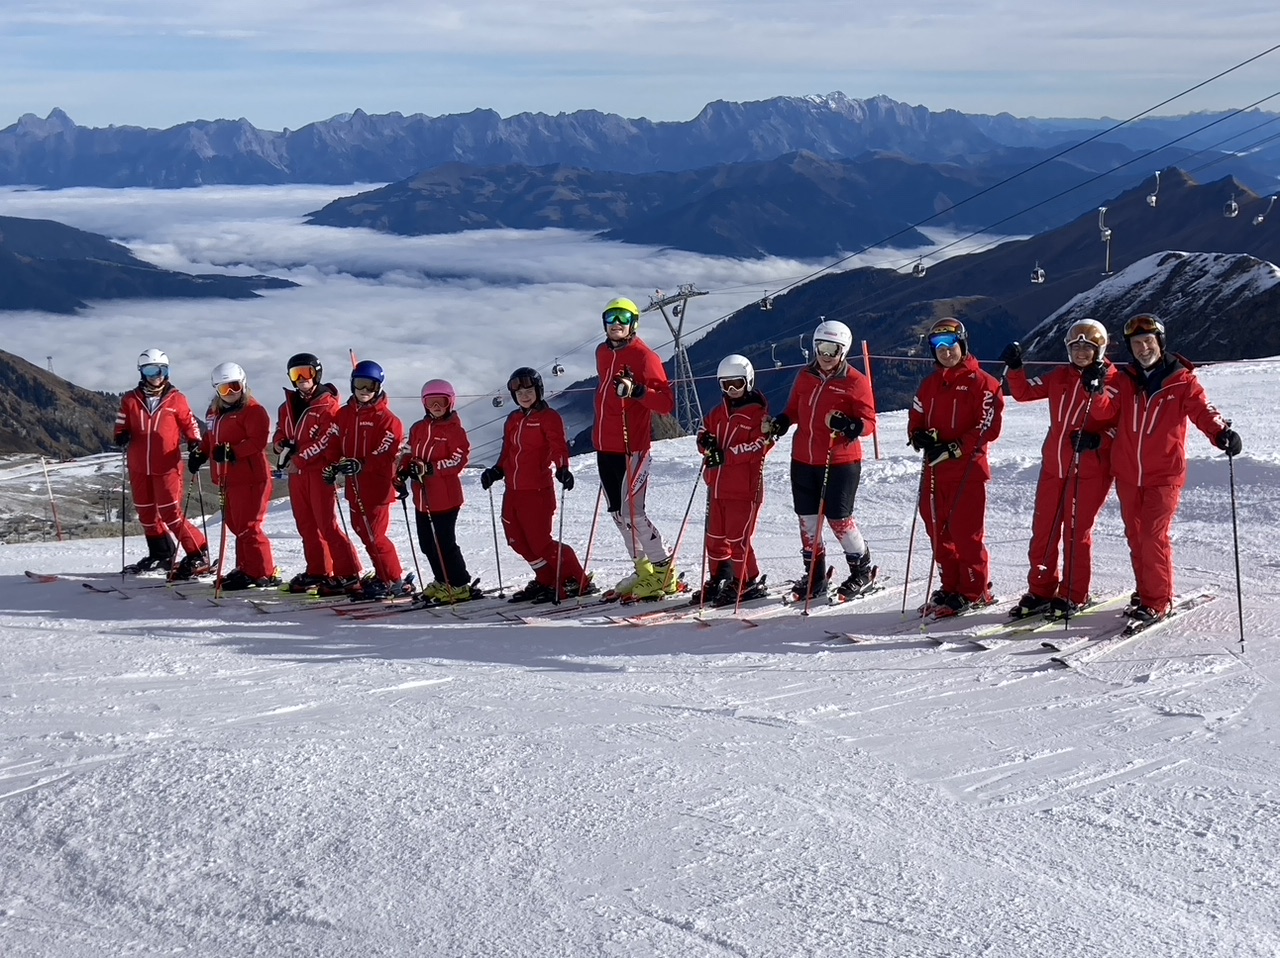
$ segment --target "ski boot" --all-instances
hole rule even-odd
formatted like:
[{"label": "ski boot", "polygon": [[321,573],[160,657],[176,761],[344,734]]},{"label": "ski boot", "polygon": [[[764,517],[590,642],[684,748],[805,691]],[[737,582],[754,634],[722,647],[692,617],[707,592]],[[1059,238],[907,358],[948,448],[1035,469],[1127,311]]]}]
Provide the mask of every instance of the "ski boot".
[{"label": "ski boot", "polygon": [[147,556],[137,562],[126,565],[122,570],[123,574],[136,574],[153,571],[163,571],[167,572],[172,565],[176,550],[176,546],[173,540],[167,534],[160,536],[146,536],[149,551]]},{"label": "ski boot", "polygon": [[[828,594],[833,573],[833,568],[825,565],[825,557],[820,554],[817,566],[818,574],[812,583],[808,571],[798,580],[793,584],[791,596],[792,601],[801,602]],[[806,571],[810,566],[806,565]]]},{"label": "ski boot", "polygon": [[561,599],[566,599],[598,594],[601,588],[594,583],[594,575],[589,573],[583,581],[576,579],[566,579],[561,586]]},{"label": "ski boot", "polygon": [[1052,600],[1040,597],[1028,592],[1022,596],[1018,603],[1008,611],[1008,616],[1013,619],[1021,619],[1044,614],[1056,614],[1056,602],[1065,600]]},{"label": "ski boot", "polygon": [[171,574],[171,579],[175,581],[186,581],[209,573],[211,569],[207,552],[188,553],[181,561],[180,561]]},{"label": "ski boot", "polygon": [[1063,597],[1055,597],[1049,604],[1049,611],[1045,614],[1049,617],[1057,619],[1070,619],[1093,604],[1092,596],[1087,596],[1083,602],[1077,604]]},{"label": "ski boot", "polygon": [[676,593],[679,589],[679,581],[673,563],[668,559],[659,563],[650,563],[648,572],[641,574],[637,583],[631,594],[636,599],[657,600]]},{"label": "ski boot", "polygon": [[862,556],[849,561],[850,574],[836,590],[837,598],[841,601],[847,601],[861,597],[873,589],[878,570],[871,562],[871,554],[869,548]]},{"label": "ski boot", "polygon": [[512,594],[507,601],[513,603],[530,601],[535,602],[546,592],[550,591],[549,587],[543,585],[535,578],[528,583],[523,587]]}]

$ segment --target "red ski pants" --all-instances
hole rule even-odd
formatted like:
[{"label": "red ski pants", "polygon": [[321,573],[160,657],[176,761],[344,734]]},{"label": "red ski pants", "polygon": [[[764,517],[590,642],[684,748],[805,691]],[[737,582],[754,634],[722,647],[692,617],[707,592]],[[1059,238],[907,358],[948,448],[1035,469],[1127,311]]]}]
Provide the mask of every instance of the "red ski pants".
[{"label": "red ski pants", "polygon": [[227,486],[225,494],[224,521],[227,531],[235,537],[235,567],[254,579],[268,578],[276,574],[271,546],[263,527],[269,503],[271,480],[268,476],[259,481]]},{"label": "red ski pants", "polygon": [[307,575],[324,578],[335,576],[344,579],[356,578],[360,573],[360,563],[355,548],[340,526],[334,487],[324,482],[320,469],[309,469],[290,474],[288,483],[291,508],[302,541]]},{"label": "red ski pants", "polygon": [[[1092,529],[1111,488],[1112,478],[1106,475],[1076,480],[1074,475],[1064,479],[1051,476],[1042,470],[1037,487],[1029,552],[1028,590],[1031,594],[1046,599],[1062,596],[1077,604],[1083,604],[1089,594],[1091,578],[1093,544]],[[1059,571],[1059,546],[1067,541],[1061,575]]]},{"label": "red ski pants", "polygon": [[1179,504],[1182,490],[1180,485],[1138,486],[1116,479],[1116,489],[1138,591],[1142,605],[1161,613],[1169,609],[1174,595],[1174,574],[1171,526]]},{"label": "red ski pants", "polygon": [[753,544],[760,504],[747,500],[722,499],[712,498],[710,505],[705,545],[710,576],[715,579],[721,572],[731,574],[741,583],[758,578],[759,570]]},{"label": "red ski pants", "polygon": [[139,520],[147,537],[167,536],[172,530],[186,554],[207,552],[207,542],[203,534],[183,513],[184,476],[181,466],[172,471],[160,474],[147,474],[130,470],[129,476],[131,489]]},{"label": "red ski pants", "polygon": [[560,584],[570,581],[582,581],[585,576],[579,560],[572,548],[557,541],[552,535],[552,524],[556,506],[556,496],[553,488],[531,490],[508,490],[504,493],[502,507],[502,520],[505,537],[510,547],[530,564],[539,583],[551,587],[555,585],[557,560],[560,564]]},{"label": "red ski pants", "polygon": [[[984,543],[987,479],[969,473],[943,481],[932,481],[928,471],[923,479],[925,486],[920,504],[920,513],[933,546],[935,559],[939,568],[941,590],[975,601],[984,594],[990,582],[989,555]],[[932,504],[929,498],[932,484]]]},{"label": "red ski pants", "polygon": [[391,503],[367,504],[360,499],[358,484],[352,476],[346,487],[352,528],[357,534],[368,553],[378,580],[388,584],[399,583],[403,578],[403,569],[396,549],[388,534],[391,512]]}]

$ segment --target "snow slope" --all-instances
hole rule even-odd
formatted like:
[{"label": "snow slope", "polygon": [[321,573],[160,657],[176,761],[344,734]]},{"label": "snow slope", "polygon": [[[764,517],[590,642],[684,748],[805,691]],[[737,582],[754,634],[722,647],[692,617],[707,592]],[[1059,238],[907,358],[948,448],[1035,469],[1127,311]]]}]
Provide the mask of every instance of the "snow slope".
[{"label": "snow slope", "polygon": [[[828,956],[1256,956],[1280,954],[1279,758],[1280,438],[1272,402],[1280,360],[1202,370],[1207,389],[1246,440],[1236,467],[1245,646],[1238,637],[1227,461],[1194,433],[1190,477],[1175,530],[1180,589],[1213,589],[1218,600],[1078,669],[1055,668],[1033,640],[982,651],[962,639],[1000,613],[922,628],[899,613],[919,464],[903,443],[904,413],[882,417],[883,460],[867,462],[857,513],[889,588],[856,605],[816,615],[634,627],[549,620],[536,627],[421,613],[355,621],[312,607],[265,616],[240,600],[182,599],[163,587],[95,595],[72,581],[35,584],[22,569],[70,573],[119,568],[119,539],[0,546],[0,950],[6,957],[127,955]],[[1011,603],[1020,593],[1045,407],[1009,405],[1005,435],[996,446],[988,528],[997,591]],[[801,571],[782,449],[771,461],[758,549],[769,578],[782,582]],[[696,463],[690,439],[656,446],[651,510],[671,540],[690,501]],[[489,504],[472,476],[459,530],[473,572],[497,581]],[[1133,581],[1113,499],[1099,522],[1095,592],[1128,592]],[[302,568],[287,503],[274,504],[269,527],[286,575]],[[585,546],[595,484],[584,480],[568,498],[567,539]],[[602,524],[591,566],[608,579],[625,571],[615,530]],[[925,596],[929,561],[918,533],[909,589],[911,608]],[[703,496],[695,494],[683,565],[694,579]],[[529,571],[504,547],[498,556],[506,585],[523,584]],[[825,629],[880,636],[859,645],[831,640]],[[410,558],[402,520],[395,523],[404,559]]]}]

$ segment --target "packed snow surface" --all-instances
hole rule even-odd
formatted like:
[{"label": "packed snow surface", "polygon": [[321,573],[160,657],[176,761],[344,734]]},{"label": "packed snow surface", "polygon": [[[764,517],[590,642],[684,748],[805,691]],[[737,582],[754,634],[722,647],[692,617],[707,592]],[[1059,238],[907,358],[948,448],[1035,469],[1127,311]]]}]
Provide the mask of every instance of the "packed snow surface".
[{"label": "packed snow surface", "polygon": [[[881,459],[867,461],[856,512],[887,588],[859,602],[803,617],[793,610],[630,626],[596,615],[540,622],[422,612],[360,620],[268,594],[270,615],[231,596],[215,606],[198,587],[185,599],[154,581],[127,581],[122,593],[91,593],[75,578],[37,584],[23,570],[82,575],[119,570],[119,539],[0,546],[0,952],[7,957],[189,954],[215,956],[1008,956],[1256,956],[1280,954],[1280,729],[1280,434],[1273,403],[1280,361],[1201,370],[1209,394],[1245,438],[1234,472],[1244,621],[1238,620],[1230,472],[1225,457],[1192,431],[1190,474],[1174,534],[1180,591],[1211,591],[1217,599],[1083,665],[1056,667],[1035,638],[982,650],[964,638],[999,621],[1024,589],[1030,512],[1047,414],[1044,404],[1008,405],[1005,436],[995,445],[987,531],[1000,607],[926,628],[901,607],[920,465],[904,443],[904,414],[881,417]],[[703,506],[692,439],[657,444],[650,510],[670,543],[692,502],[679,565],[696,581]],[[801,572],[784,443],[771,459],[757,551],[774,584]],[[459,530],[471,570],[487,585],[522,586],[529,569],[504,546],[495,556],[489,501],[471,473]],[[1096,528],[1095,594],[1127,593],[1134,583],[1113,497]],[[596,496],[592,458],[575,460],[579,486],[566,497],[566,539],[583,552]],[[268,525],[285,576],[303,569],[287,502],[274,503]],[[624,573],[622,544],[607,520],[599,527],[590,566],[607,583]],[[928,590],[928,545],[917,527],[905,603],[913,611]],[[413,567],[402,515],[393,526],[407,567]]]}]

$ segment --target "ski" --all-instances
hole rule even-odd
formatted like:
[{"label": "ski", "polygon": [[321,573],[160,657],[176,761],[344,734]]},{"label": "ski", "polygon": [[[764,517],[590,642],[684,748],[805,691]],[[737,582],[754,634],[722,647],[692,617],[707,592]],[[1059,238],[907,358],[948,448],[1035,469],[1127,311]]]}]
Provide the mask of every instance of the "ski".
[{"label": "ski", "polygon": [[129,594],[115,586],[101,586],[85,581],[80,583],[85,589],[98,594],[105,594],[116,593],[126,600],[132,597]]},{"label": "ski", "polygon": [[1049,660],[1056,665],[1074,668],[1095,660],[1165,625],[1177,615],[1210,603],[1219,597],[1213,593],[1194,593],[1175,599],[1170,612],[1161,619],[1141,624],[1131,620],[1117,630],[1111,630],[1078,646],[1059,653]]}]

